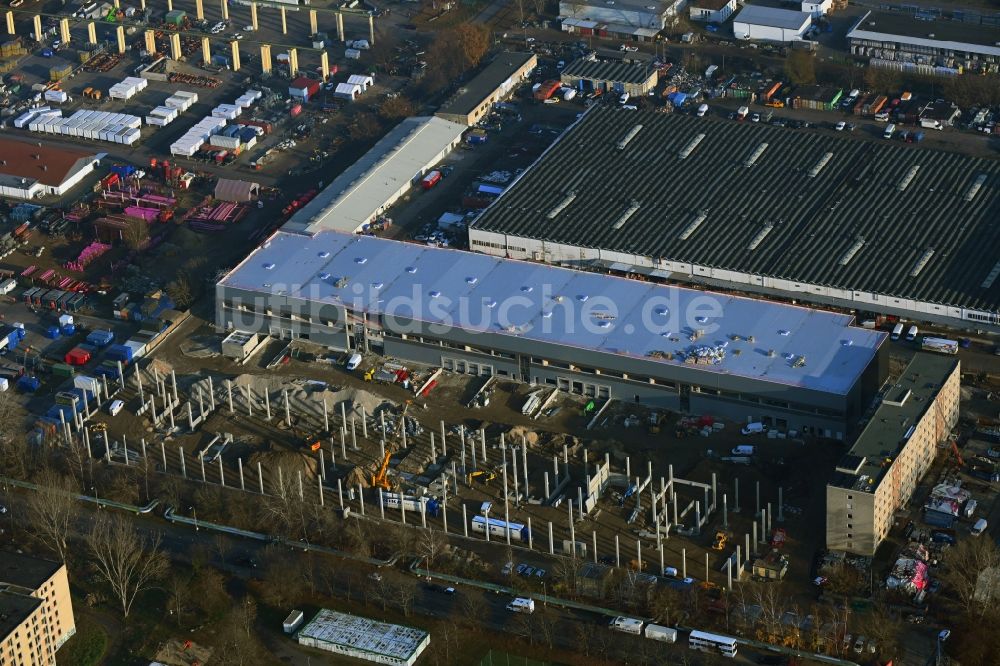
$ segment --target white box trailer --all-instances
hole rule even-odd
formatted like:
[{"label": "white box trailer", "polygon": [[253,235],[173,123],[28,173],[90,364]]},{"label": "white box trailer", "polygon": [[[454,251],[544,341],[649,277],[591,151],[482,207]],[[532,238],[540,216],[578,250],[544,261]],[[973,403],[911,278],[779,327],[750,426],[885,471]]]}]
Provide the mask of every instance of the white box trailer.
[{"label": "white box trailer", "polygon": [[654,624],[647,624],[645,630],[645,637],[649,639],[656,640],[668,643],[676,643],[678,633],[676,629]]},{"label": "white box trailer", "polygon": [[641,635],[644,624],[642,620],[620,616],[614,618],[609,622],[609,626],[612,630],[634,635]]}]

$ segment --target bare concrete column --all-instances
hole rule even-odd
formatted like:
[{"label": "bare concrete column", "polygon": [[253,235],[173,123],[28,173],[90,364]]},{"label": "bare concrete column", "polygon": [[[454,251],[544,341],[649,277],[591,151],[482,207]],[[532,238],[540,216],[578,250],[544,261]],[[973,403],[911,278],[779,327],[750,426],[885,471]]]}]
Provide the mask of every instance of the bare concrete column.
[{"label": "bare concrete column", "polygon": [[687,579],[686,572],[686,548],[681,548],[681,572],[682,578]]},{"label": "bare concrete column", "polygon": [[[5,11],[7,34],[10,35],[15,35],[16,33],[14,17],[13,11]],[[93,33],[93,38],[91,43],[96,43],[96,34],[93,22],[89,23],[89,34]]]},{"label": "bare concrete column", "polygon": [[620,539],[617,533],[615,536],[615,557],[616,567],[621,567],[620,552]]},{"label": "bare concrete column", "polygon": [[573,519],[573,508],[572,501],[567,502],[568,510],[570,535],[570,541],[572,553],[572,557],[576,558],[575,531],[575,527]]},{"label": "bare concrete column", "polygon": [[289,66],[292,78],[294,78],[299,70],[298,63],[297,53],[297,49],[293,48],[288,49],[289,61]]},{"label": "bare concrete column", "polygon": [[257,2],[250,2],[251,16],[251,24],[254,30],[255,31],[259,30],[259,26],[257,6]]},{"label": "bare concrete column", "polygon": [[554,555],[554,547],[553,526],[551,521],[549,521],[548,524],[549,555]]},{"label": "bare concrete column", "polygon": [[734,480],[734,507],[733,511],[736,513],[740,513],[739,494],[739,479],[737,476]]},{"label": "bare concrete column", "polygon": [[221,11],[223,20],[228,21],[229,19],[228,0],[220,0]]},{"label": "bare concrete column", "polygon": [[361,420],[362,434],[363,438],[367,439],[368,437],[367,420],[366,409],[364,405],[360,405],[361,413]]},{"label": "bare concrete column", "polygon": [[186,465],[183,447],[178,447],[180,462],[181,465],[182,477],[187,480],[186,471]]},{"label": "bare concrete column", "polygon": [[336,23],[338,38],[340,42],[345,42],[345,32],[344,28],[343,15],[341,12],[337,12],[336,17]]},{"label": "bare concrete column", "polygon": [[[340,509],[343,510],[344,508],[344,501],[343,492],[342,479],[338,478],[337,483],[338,497]],[[380,504],[381,507],[381,501]]]},{"label": "bare concrete column", "polygon": [[547,471],[543,475],[544,483],[544,499],[548,498],[550,494],[549,481],[549,475]]},{"label": "bare concrete column", "polygon": [[369,24],[369,41],[371,45],[375,44],[374,19],[373,15],[370,12],[368,16]]},{"label": "bare concrete column", "polygon": [[596,530],[592,530],[593,561],[595,564],[598,562],[597,547],[597,537]]},{"label": "bare concrete column", "polygon": [[226,379],[227,391],[227,395],[229,411],[231,415],[235,414],[233,403],[232,390],[232,384],[231,380]]},{"label": "bare concrete column", "polygon": [[462,503],[462,513],[463,533],[466,538],[468,537],[468,523],[466,505]]},{"label": "bare concrete column", "polygon": [[125,33],[124,26],[120,25],[116,27],[116,39],[118,51],[119,54],[124,54],[126,51],[126,46]]},{"label": "bare concrete column", "polygon": [[[161,455],[163,468],[163,472],[167,474],[167,461],[165,451],[165,444],[161,439]],[[84,430],[85,436],[89,444],[89,436],[88,431]]]},{"label": "bare concrete column", "polygon": [[257,465],[259,488],[260,495],[264,495],[265,494],[263,474],[262,471],[262,467],[260,462],[258,462]]},{"label": "bare concrete column", "polygon": [[288,32],[287,27],[287,22],[286,9],[283,7],[280,8],[281,26],[283,35],[287,35]]},{"label": "bare concrete column", "polygon": [[195,9],[196,18],[199,20],[205,20],[203,2],[203,0],[196,0]]},{"label": "bare concrete column", "polygon": [[241,491],[246,491],[242,458],[238,458],[238,468],[240,483],[240,487]]},{"label": "bare concrete column", "polygon": [[316,10],[309,10],[309,15],[310,35],[316,35],[318,31],[318,25],[317,14]]},{"label": "bare concrete column", "polygon": [[260,44],[261,69],[262,73],[269,74],[272,70],[271,46],[267,44]]},{"label": "bare concrete column", "polygon": [[637,539],[636,540],[637,559],[638,565],[638,571],[643,571],[642,561],[641,544],[641,540]]},{"label": "bare concrete column", "polygon": [[783,487],[779,486],[778,491],[778,511],[777,520],[780,524],[780,522],[784,522],[783,507]]},{"label": "bare concrete column", "polygon": [[225,486],[224,470],[222,456],[217,457],[219,469],[220,477],[220,485]]},{"label": "bare concrete column", "polygon": [[723,516],[722,514],[723,522],[723,529],[728,529],[728,508],[727,495],[724,493],[722,497],[723,501]]}]

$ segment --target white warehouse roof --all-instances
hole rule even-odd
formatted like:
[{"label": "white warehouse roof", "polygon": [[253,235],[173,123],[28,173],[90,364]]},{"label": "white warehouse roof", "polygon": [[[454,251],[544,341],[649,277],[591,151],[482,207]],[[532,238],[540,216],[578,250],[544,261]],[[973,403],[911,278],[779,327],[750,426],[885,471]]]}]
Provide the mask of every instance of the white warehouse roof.
[{"label": "white warehouse roof", "polygon": [[802,12],[755,5],[746,5],[735,18],[734,22],[744,23],[754,25],[780,28],[797,30],[805,26],[810,20],[810,14]]},{"label": "white warehouse roof", "polygon": [[288,231],[304,231],[335,230],[350,233],[358,232],[388,203],[433,165],[448,148],[460,139],[467,127],[435,117],[412,117],[406,119],[375,144],[366,154],[349,167],[311,201],[291,217],[284,227]]}]

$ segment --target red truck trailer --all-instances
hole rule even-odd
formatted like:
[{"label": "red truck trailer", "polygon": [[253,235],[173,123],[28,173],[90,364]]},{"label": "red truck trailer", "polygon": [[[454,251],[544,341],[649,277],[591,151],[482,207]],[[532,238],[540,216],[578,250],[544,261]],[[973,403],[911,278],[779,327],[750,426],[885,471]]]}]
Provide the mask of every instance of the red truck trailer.
[{"label": "red truck trailer", "polygon": [[421,186],[423,190],[428,190],[434,187],[442,178],[441,172],[437,170],[433,170],[425,175],[421,181]]},{"label": "red truck trailer", "polygon": [[541,85],[534,93],[534,98],[538,101],[543,101],[549,99],[561,86],[561,81],[557,80],[548,80],[541,84]]}]

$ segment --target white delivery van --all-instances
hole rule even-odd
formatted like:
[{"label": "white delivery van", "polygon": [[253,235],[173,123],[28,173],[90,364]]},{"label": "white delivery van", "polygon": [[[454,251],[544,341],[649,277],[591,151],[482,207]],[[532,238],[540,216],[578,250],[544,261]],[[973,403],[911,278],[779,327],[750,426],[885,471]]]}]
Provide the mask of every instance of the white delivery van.
[{"label": "white delivery van", "polygon": [[755,451],[755,447],[751,445],[739,445],[731,450],[731,454],[734,456],[750,456],[754,455]]},{"label": "white delivery van", "polygon": [[964,507],[964,514],[965,518],[971,518],[974,514],[977,507],[977,501],[974,499],[969,499],[966,503]]},{"label": "white delivery van", "polygon": [[747,423],[741,430],[741,434],[746,435],[757,434],[765,432],[768,429],[762,423],[758,422],[751,423]]},{"label": "white delivery van", "polygon": [[347,362],[345,367],[349,371],[353,371],[357,369],[361,364],[363,359],[361,354],[356,353],[351,355]]},{"label": "white delivery van", "polygon": [[699,117],[704,117],[707,113],[709,109],[709,105],[703,103],[698,106],[696,114]]},{"label": "white delivery van", "polygon": [[917,338],[919,331],[918,327],[915,325],[911,325],[907,331],[906,340],[909,341],[913,341]]},{"label": "white delivery van", "polygon": [[891,123],[887,125],[884,131],[883,136],[884,139],[891,139],[896,129],[896,125]]},{"label": "white delivery van", "polygon": [[987,520],[982,518],[977,520],[975,524],[970,528],[970,533],[974,536],[978,536],[982,534],[987,528],[988,524]]},{"label": "white delivery van", "polygon": [[891,340],[899,340],[903,333],[904,327],[902,323],[897,323],[894,327],[891,334]]},{"label": "white delivery van", "polygon": [[124,401],[115,399],[109,406],[108,411],[111,416],[115,416],[120,413],[124,406]]}]

